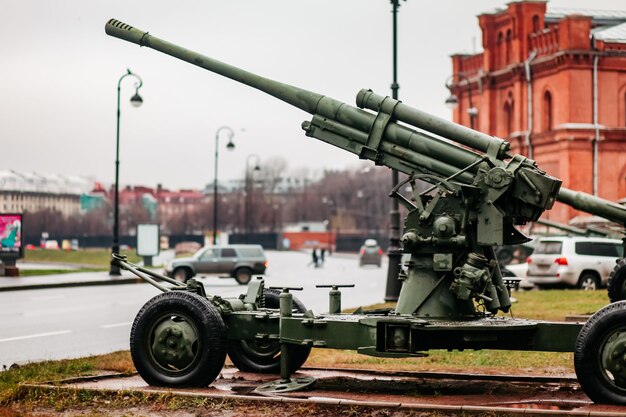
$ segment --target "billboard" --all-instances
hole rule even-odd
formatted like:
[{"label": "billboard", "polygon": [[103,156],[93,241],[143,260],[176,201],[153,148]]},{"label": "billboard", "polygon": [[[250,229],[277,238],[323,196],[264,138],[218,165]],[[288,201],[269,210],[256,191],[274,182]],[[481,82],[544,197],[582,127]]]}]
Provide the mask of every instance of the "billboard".
[{"label": "billboard", "polygon": [[15,213],[10,214],[6,213],[4,214],[0,213],[0,258],[19,258],[23,257],[22,226],[23,214]]},{"label": "billboard", "polygon": [[139,224],[137,227],[137,256],[155,256],[159,255],[160,248],[159,225],[157,224]]}]

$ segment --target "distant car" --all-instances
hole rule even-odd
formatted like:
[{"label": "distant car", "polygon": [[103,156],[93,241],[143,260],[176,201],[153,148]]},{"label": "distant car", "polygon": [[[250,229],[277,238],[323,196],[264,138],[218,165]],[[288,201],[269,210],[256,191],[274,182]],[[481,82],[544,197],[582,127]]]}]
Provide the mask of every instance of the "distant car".
[{"label": "distant car", "polygon": [[44,244],[43,248],[49,250],[59,250],[60,248],[57,240],[46,240]]},{"label": "distant car", "polygon": [[519,289],[531,289],[535,288],[534,284],[527,279],[527,275],[528,263],[519,263],[517,264],[510,264],[503,268],[501,268],[502,275],[505,277],[510,277],[521,278],[521,281],[519,283]]},{"label": "distant car", "polygon": [[184,253],[194,253],[201,249],[202,245],[199,243],[192,241],[182,241],[184,242],[180,242],[175,245],[175,254]]},{"label": "distant car", "polygon": [[381,247],[380,247],[375,239],[366,239],[364,243],[361,247],[359,251],[359,266],[370,265],[375,265],[381,268],[383,252]]},{"label": "distant car", "polygon": [[607,285],[609,275],[615,266],[617,259],[623,257],[622,241],[616,239],[581,237],[545,237],[539,239],[533,253],[528,259],[528,266],[527,277],[530,282],[540,287],[555,285],[563,285],[588,290],[593,290]]},{"label": "distant car", "polygon": [[222,246],[207,246],[199,249],[192,257],[176,258],[168,262],[165,267],[165,274],[179,281],[184,282],[197,275],[212,274],[227,274],[232,277],[241,285],[247,285],[250,281],[253,274],[264,274],[268,264],[263,248],[259,245],[226,245]]}]

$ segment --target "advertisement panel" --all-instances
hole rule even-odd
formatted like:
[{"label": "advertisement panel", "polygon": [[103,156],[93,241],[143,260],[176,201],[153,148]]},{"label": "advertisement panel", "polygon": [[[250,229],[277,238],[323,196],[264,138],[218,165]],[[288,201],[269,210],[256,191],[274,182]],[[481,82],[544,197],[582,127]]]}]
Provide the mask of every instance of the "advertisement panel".
[{"label": "advertisement panel", "polygon": [[139,224],[137,227],[137,256],[158,256],[160,249],[159,224]]},{"label": "advertisement panel", "polygon": [[0,258],[19,258],[23,257],[22,230],[23,214],[15,213],[0,213]]}]

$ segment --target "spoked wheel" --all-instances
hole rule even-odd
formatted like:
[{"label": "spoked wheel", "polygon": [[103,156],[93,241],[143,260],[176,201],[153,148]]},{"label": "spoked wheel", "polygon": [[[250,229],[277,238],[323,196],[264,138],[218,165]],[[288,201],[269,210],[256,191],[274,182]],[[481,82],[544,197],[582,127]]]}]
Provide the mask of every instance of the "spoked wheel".
[{"label": "spoked wheel", "polygon": [[596,290],[599,288],[600,284],[599,278],[595,274],[588,272],[584,272],[580,277],[578,283],[578,288],[585,290]]},{"label": "spoked wheel", "polygon": [[621,301],[607,306],[595,313],[581,329],[576,343],[574,359],[575,370],[580,384],[587,396],[597,403],[606,403],[626,405],[626,301]]},{"label": "spoked wheel", "polygon": [[193,293],[178,291],[172,291],[158,295],[146,303],[139,312],[132,326],[130,344],[132,360],[138,372],[148,384],[160,386],[191,387],[205,387],[216,379],[224,365],[226,353],[226,328],[220,313],[208,300]]},{"label": "spoked wheel", "polygon": [[610,302],[615,302],[619,301],[626,300],[626,259],[621,259],[614,268],[609,276],[608,281],[608,294]]},{"label": "spoked wheel", "polygon": [[[245,372],[264,373],[276,374],[280,373],[280,343],[276,341],[244,340],[234,340],[228,342],[228,355],[235,366],[240,370]],[[295,372],[304,364],[309,355],[311,348],[304,346],[290,345],[289,356],[289,368],[290,372]],[[279,308],[279,291],[275,290],[266,289],[264,294],[265,298],[265,306],[268,308]],[[293,300],[293,306],[296,311],[302,313],[307,310],[301,301],[294,297]]]}]

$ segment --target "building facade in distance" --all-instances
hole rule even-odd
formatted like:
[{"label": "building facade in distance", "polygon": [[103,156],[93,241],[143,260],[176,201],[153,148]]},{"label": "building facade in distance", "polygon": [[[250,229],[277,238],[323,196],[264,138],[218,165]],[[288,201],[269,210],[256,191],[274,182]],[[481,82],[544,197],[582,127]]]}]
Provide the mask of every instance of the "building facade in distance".
[{"label": "building facade in distance", "polygon": [[11,213],[34,212],[49,209],[59,211],[65,217],[74,216],[81,213],[81,195],[90,192],[93,187],[93,181],[82,177],[18,172],[14,171],[0,171],[0,212]]},{"label": "building facade in distance", "polygon": [[[457,54],[452,56],[453,75],[448,86],[459,102],[453,114],[453,121],[510,141],[513,153],[520,153],[536,160],[540,167],[552,175],[563,180],[563,186],[578,191],[583,191],[615,202],[626,197],[626,11],[606,11],[551,8],[545,1],[520,1],[510,3],[504,8],[478,16],[482,37],[483,52],[475,54]],[[580,213],[558,202],[554,209],[544,214],[544,218],[565,223]]]}]

